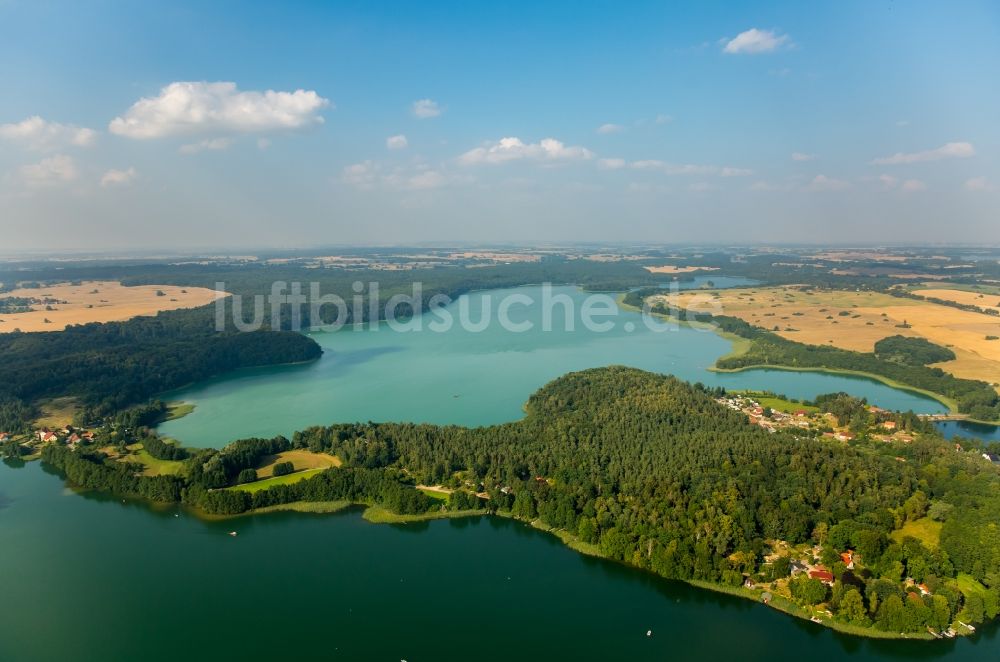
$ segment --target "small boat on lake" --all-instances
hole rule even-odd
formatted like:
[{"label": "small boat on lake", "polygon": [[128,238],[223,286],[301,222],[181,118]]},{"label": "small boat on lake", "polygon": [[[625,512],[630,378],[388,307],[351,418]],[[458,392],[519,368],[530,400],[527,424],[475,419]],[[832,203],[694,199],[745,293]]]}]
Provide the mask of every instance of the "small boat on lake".
[{"label": "small boat on lake", "polygon": [[235,537],[239,534],[235,531],[230,531],[228,535],[233,536],[231,537]]}]

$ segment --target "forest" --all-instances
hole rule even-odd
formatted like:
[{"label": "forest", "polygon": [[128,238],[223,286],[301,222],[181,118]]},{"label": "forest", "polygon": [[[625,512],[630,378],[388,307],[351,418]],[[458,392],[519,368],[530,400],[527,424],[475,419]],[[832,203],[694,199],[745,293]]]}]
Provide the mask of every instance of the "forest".
[{"label": "forest", "polygon": [[72,326],[61,332],[0,334],[0,422],[5,431],[17,432],[26,428],[32,417],[34,404],[40,399],[61,396],[74,396],[97,416],[109,416],[133,404],[143,402],[160,393],[239,368],[314,360],[322,354],[319,346],[306,336],[290,332],[261,331],[246,333],[215,331],[210,309],[168,311],[153,317],[139,317],[128,321]]},{"label": "forest", "polygon": [[[896,632],[941,629],[959,615],[973,623],[995,617],[1000,609],[1000,539],[994,522],[1000,514],[1000,474],[989,462],[931,435],[907,445],[853,446],[799,437],[790,432],[768,433],[715,401],[720,392],[634,369],[611,367],[569,374],[546,385],[529,399],[524,420],[482,428],[412,424],[346,424],[309,428],[286,438],[237,440],[222,450],[192,450],[180,477],[142,478],[99,453],[75,452],[54,445],[46,448],[44,460],[64,472],[73,484],[158,500],[179,501],[211,513],[232,514],[288,502],[341,500],[378,505],[397,513],[422,513],[439,507],[413,485],[442,484],[455,490],[450,508],[463,509],[477,503],[476,492],[488,494],[481,508],[562,530],[601,555],[666,577],[738,586],[749,578],[761,582],[784,574],[789,568],[765,559],[772,541],[818,544],[836,579],[832,587],[794,579],[791,592],[802,605],[826,602],[844,622]],[[251,493],[227,489],[264,457],[293,447],[336,454],[345,464],[306,480]],[[927,518],[943,523],[939,546],[931,547],[914,538],[895,539],[890,535],[906,523]],[[840,552],[856,550],[864,565],[851,571],[838,560]],[[982,588],[972,596],[958,587],[960,573]],[[925,596],[902,582],[908,577],[931,588]]]}]

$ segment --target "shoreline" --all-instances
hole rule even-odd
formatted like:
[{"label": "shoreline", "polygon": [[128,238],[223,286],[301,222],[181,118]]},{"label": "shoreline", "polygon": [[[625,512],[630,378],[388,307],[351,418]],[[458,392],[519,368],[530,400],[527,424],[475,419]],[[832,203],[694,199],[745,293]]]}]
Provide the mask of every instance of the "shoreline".
[{"label": "shoreline", "polygon": [[[673,579],[603,556],[597,545],[580,541],[575,535],[563,529],[552,528],[537,519],[529,521],[516,518],[508,512],[500,511],[491,513],[484,509],[474,509],[458,511],[437,511],[413,515],[400,515],[394,514],[377,505],[338,501],[334,502],[293,502],[226,516],[208,516],[211,521],[240,518],[249,515],[261,515],[276,512],[303,512],[326,514],[341,512],[353,507],[364,508],[361,514],[362,519],[371,524],[402,525],[448,519],[459,519],[467,517],[497,517],[515,521],[557,538],[569,549],[583,555],[622,565],[637,571],[648,573],[660,580],[681,582],[700,589],[744,599],[775,610],[793,618],[809,621],[815,613],[781,596],[777,596],[767,603],[762,602],[761,597],[765,591],[737,586],[730,586],[693,579]],[[901,634],[843,623],[830,618],[823,618],[816,624],[843,634],[881,640],[900,640],[935,641],[934,637],[925,632]],[[957,636],[968,636],[968,632],[960,632]],[[316,508],[309,507],[313,503],[319,504]],[[325,509],[326,504],[330,504],[330,510]]]},{"label": "shoreline", "polygon": [[[678,579],[660,576],[652,571],[604,556],[596,544],[583,542],[574,534],[564,529],[550,527],[537,518],[529,521],[516,518],[508,511],[490,512],[484,508],[455,511],[439,510],[416,514],[395,514],[376,504],[344,500],[324,501],[298,501],[275,505],[233,514],[212,514],[180,502],[158,502],[136,497],[120,497],[106,491],[68,486],[77,496],[87,493],[112,495],[124,502],[141,504],[156,512],[165,512],[174,509],[188,514],[205,523],[218,523],[243,519],[251,516],[287,512],[323,515],[337,514],[353,508],[362,508],[361,517],[370,524],[405,525],[447,519],[459,519],[469,517],[498,517],[515,521],[556,537],[564,546],[577,553],[619,564],[637,571],[647,573],[660,580],[682,582],[694,587],[741,598],[774,609],[791,617],[809,621],[817,613],[792,602],[782,596],[774,596],[768,604],[761,601],[764,589],[748,589],[742,586],[731,586],[693,579]],[[847,635],[876,639],[914,640],[935,641],[935,636],[920,632],[900,634],[840,622],[830,618],[821,618],[817,624]],[[968,636],[973,633],[963,630],[957,636]]]},{"label": "shoreline", "polygon": [[[964,421],[991,426],[1000,426],[1000,420],[992,421],[972,418],[960,412],[956,401],[942,394],[912,386],[877,374],[854,370],[817,367],[805,367],[763,364],[756,364],[737,368],[719,368],[715,366],[706,369],[711,372],[722,373],[736,373],[755,370],[777,370],[793,372],[812,372],[866,378],[883,384],[889,387],[922,396],[935,401],[947,408],[948,420]],[[659,313],[649,313],[674,323],[698,329],[714,329],[716,335],[733,343],[732,351],[716,359],[716,365],[720,359],[740,356],[749,348],[750,340],[703,323],[695,323]],[[642,312],[640,308],[624,303],[622,293],[617,300],[619,307],[630,312]]]}]

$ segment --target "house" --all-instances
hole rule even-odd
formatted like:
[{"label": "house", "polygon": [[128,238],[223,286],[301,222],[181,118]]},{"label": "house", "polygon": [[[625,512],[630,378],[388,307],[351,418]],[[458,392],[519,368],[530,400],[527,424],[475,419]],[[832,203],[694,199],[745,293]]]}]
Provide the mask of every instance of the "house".
[{"label": "house", "polygon": [[829,571],[818,566],[809,572],[809,577],[812,579],[817,579],[825,584],[832,585],[834,582],[834,575]]},{"label": "house", "polygon": [[807,570],[806,565],[800,561],[792,561],[790,565],[790,571],[792,576],[795,576]]},{"label": "house", "polygon": [[0,443],[8,441],[11,437],[12,436],[8,433],[4,432],[0,432]]},{"label": "house", "polygon": [[890,420],[882,422],[882,427],[887,430],[895,430],[897,427],[897,422]]},{"label": "house", "polygon": [[852,440],[855,438],[855,434],[848,432],[839,432],[835,434],[835,438],[840,441],[844,441],[844,442]]},{"label": "house", "polygon": [[1000,463],[1000,457],[993,453],[985,452],[982,455],[983,458],[991,462],[996,463]]},{"label": "house", "polygon": [[804,410],[797,410],[794,415],[797,417],[806,417],[808,413]]},{"label": "house", "polygon": [[916,585],[917,587],[920,591],[921,595],[930,595],[930,592],[931,593],[929,589],[925,584],[921,583]]},{"label": "house", "polygon": [[69,436],[67,440],[67,445],[74,446],[79,443],[83,439],[75,432]]},{"label": "house", "polygon": [[842,562],[846,565],[847,569],[854,569],[854,550],[848,550],[840,554]]},{"label": "house", "polygon": [[40,441],[45,442],[50,442],[54,441],[58,438],[55,433],[45,429],[46,430],[41,430],[36,433]]}]

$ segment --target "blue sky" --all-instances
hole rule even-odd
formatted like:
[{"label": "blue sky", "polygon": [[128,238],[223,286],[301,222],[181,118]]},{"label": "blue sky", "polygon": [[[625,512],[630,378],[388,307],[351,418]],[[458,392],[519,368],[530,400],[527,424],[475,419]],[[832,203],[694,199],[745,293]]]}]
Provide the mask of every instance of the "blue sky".
[{"label": "blue sky", "polygon": [[698,242],[1000,242],[1000,6],[989,2],[681,3],[316,3],[60,2],[0,0],[0,249],[299,246],[336,243],[599,241]]}]

